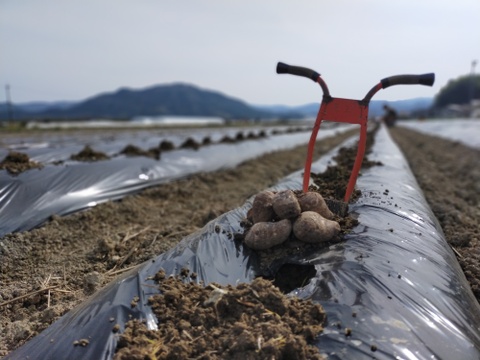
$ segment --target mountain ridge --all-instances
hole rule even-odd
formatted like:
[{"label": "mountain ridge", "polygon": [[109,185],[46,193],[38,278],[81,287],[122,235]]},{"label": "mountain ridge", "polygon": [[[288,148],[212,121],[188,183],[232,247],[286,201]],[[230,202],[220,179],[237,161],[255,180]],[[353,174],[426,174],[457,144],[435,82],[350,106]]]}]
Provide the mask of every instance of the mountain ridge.
[{"label": "mountain ridge", "polygon": [[[100,93],[80,101],[32,102],[12,105],[14,119],[87,119],[96,118],[129,119],[138,116],[161,116],[170,115],[193,116],[212,116],[230,119],[292,118],[312,117],[316,115],[319,107],[319,103],[306,104],[297,106],[271,105],[251,105],[242,100],[229,96],[214,90],[203,89],[195,85],[177,82],[169,84],[154,85],[139,89],[134,89],[127,87],[122,87],[114,91]],[[411,100],[389,101],[375,100],[370,103],[370,117],[379,116],[383,111],[383,104],[387,103],[395,108],[400,112],[407,112],[429,108],[433,102],[431,98],[416,98]],[[0,103],[0,119],[9,119],[8,109],[6,103]]]}]

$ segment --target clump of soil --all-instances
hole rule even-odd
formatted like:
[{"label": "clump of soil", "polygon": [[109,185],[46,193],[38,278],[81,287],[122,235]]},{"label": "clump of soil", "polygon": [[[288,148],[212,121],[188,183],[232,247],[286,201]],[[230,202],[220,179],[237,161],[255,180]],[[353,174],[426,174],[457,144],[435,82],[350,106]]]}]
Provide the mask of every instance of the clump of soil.
[{"label": "clump of soil", "polygon": [[[323,173],[318,174],[312,173],[311,177],[315,185],[312,189],[316,190],[324,197],[328,204],[328,200],[343,201],[350,176],[355,160],[357,152],[357,146],[348,148],[344,147],[340,148],[338,154],[332,159],[338,164],[334,166],[330,165]],[[368,160],[368,154],[370,151],[374,137],[374,132],[378,130],[375,128],[367,135],[365,155],[362,164],[362,168],[369,168],[373,166],[382,166],[382,162],[376,162]],[[354,189],[350,201],[356,201],[360,197],[361,193],[358,189]]]},{"label": "clump of soil", "polygon": [[263,138],[267,137],[267,135],[265,131],[263,130],[262,130],[258,133],[257,138]]},{"label": "clump of soil", "polygon": [[10,174],[14,175],[18,175],[20,173],[30,169],[37,168],[42,168],[42,165],[34,161],[30,160],[28,155],[20,152],[10,151],[6,157],[0,162],[0,169],[7,170]]},{"label": "clump of soil", "polygon": [[200,148],[200,143],[194,139],[190,138],[188,138],[181,144],[180,148],[192,149],[197,150]]},{"label": "clump of soil", "polygon": [[162,270],[155,277],[163,294],[154,296],[148,300],[158,320],[158,330],[148,330],[144,324],[136,320],[128,322],[125,329],[118,342],[115,360],[131,359],[266,359],[323,359],[313,341],[322,331],[326,316],[322,307],[310,301],[286,296],[268,280],[257,278],[250,284],[240,284],[236,287],[230,286],[223,287],[217,284],[211,284],[206,287],[189,281],[185,273],[183,279],[176,277],[166,277]]},{"label": "clump of soil", "polygon": [[71,160],[87,162],[91,162],[105,160],[109,159],[110,157],[104,153],[93,150],[89,145],[86,145],[79,153],[70,155]]},{"label": "clump of soil", "polygon": [[161,150],[158,148],[152,148],[146,151],[134,145],[130,144],[129,144],[119,153],[128,156],[143,156],[153,158],[157,160],[159,160],[161,156]]},{"label": "clump of soil", "polygon": [[220,141],[220,143],[227,143],[225,144],[231,143],[235,143],[235,140],[230,137],[231,136],[225,135]]},{"label": "clump of soil", "polygon": [[203,147],[204,146],[207,146],[212,144],[212,141],[210,137],[209,136],[205,136],[202,142]]},{"label": "clump of soil", "polygon": [[175,149],[175,147],[173,143],[171,141],[167,140],[163,140],[159,145],[160,152],[161,151],[170,151]]}]

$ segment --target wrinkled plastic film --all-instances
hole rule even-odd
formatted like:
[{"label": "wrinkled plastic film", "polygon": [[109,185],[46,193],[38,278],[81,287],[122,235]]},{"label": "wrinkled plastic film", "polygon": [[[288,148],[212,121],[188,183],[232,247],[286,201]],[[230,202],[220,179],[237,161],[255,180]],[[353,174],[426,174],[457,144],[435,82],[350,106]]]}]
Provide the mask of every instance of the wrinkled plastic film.
[{"label": "wrinkled plastic film", "polygon": [[[208,223],[205,227],[183,239],[176,247],[152,260],[145,263],[125,274],[94,295],[86,302],[68,313],[8,357],[14,359],[35,355],[37,359],[52,358],[60,356],[78,360],[88,358],[112,359],[118,336],[110,330],[118,323],[122,332],[128,317],[140,319],[152,319],[154,316],[147,302],[148,297],[158,293],[154,282],[146,279],[155,275],[162,268],[168,274],[179,274],[183,267],[197,273],[197,280],[205,283],[216,282],[223,285],[252,281],[258,274],[258,261],[255,252],[243,247],[237,247],[232,239],[235,233],[243,232],[240,222],[245,216],[254,198],[251,198],[241,207],[226,213]],[[274,189],[298,188],[301,181],[303,169],[285,178]],[[338,147],[312,165],[315,171],[324,171],[328,163],[337,152]],[[94,338],[87,347],[73,347],[73,342],[77,340]],[[140,298],[135,309],[129,306],[135,295]],[[345,144],[353,144],[353,138]],[[155,327],[150,321],[150,329]]]},{"label": "wrinkled plastic film", "polygon": [[[480,355],[480,339],[479,335],[480,313],[479,307],[459,266],[400,151],[391,140],[387,131],[383,126],[376,135],[370,160],[381,161],[383,165],[364,170],[357,183],[363,194],[357,203],[350,205],[350,212],[356,214],[360,223],[345,241],[311,253],[278,260],[276,267],[289,263],[313,265],[317,275],[304,287],[294,290],[292,294],[318,302],[326,309],[328,324],[316,343],[323,353],[334,359],[478,359]],[[23,358],[29,355],[31,359],[66,357],[72,359],[95,358],[110,359],[115,349],[117,335],[111,332],[114,323],[120,323],[122,331],[129,316],[146,319],[151,328],[155,328],[154,316],[147,304],[148,297],[158,291],[147,278],[163,268],[169,274],[178,274],[183,267],[198,273],[197,281],[231,284],[250,281],[260,274],[256,254],[232,241],[233,234],[243,231],[239,224],[252,204],[250,198],[244,206],[226,213],[209,223],[206,227],[187,237],[175,248],[142,265],[93,296],[90,300],[68,313],[39,335],[12,354],[10,358]],[[300,189],[302,179],[300,170],[281,181],[274,189]],[[313,172],[323,172],[335,151],[313,164]],[[88,347],[73,347],[73,341],[84,338],[91,339]],[[141,297],[137,307],[131,309],[130,302],[135,295]],[[345,336],[345,328],[351,329],[351,336]]]},{"label": "wrinkled plastic film", "polygon": [[406,127],[425,134],[444,138],[448,140],[457,142],[475,149],[480,149],[480,138],[479,133],[480,123],[480,119],[476,118],[467,118],[461,119],[431,119],[427,121],[423,120],[404,120],[398,122],[398,126]]},{"label": "wrinkled plastic film", "polygon": [[[480,339],[479,335],[480,317],[479,306],[473,295],[461,269],[403,156],[391,139],[386,129],[382,128],[378,133],[369,159],[384,164],[364,171],[357,183],[362,192],[362,197],[349,208],[351,212],[358,214],[360,224],[346,242],[335,245],[329,250],[307,258],[302,262],[315,265],[317,276],[308,286],[298,291],[297,296],[311,297],[323,305],[329,317],[329,325],[317,344],[334,358],[347,359],[367,357],[409,359],[479,359]],[[351,336],[345,337],[345,328],[351,328]]]},{"label": "wrinkled plastic film", "polygon": [[[0,237],[8,233],[29,230],[42,224],[53,215],[64,215],[86,209],[106,201],[119,199],[148,187],[180,179],[201,172],[209,172],[234,167],[242,162],[270,152],[288,149],[307,143],[309,135],[304,132],[278,135],[254,140],[248,140],[233,144],[218,144],[201,147],[197,150],[181,149],[163,153],[159,161],[145,157],[116,157],[110,160],[94,162],[77,162],[69,161],[62,165],[47,165],[42,169],[33,169],[22,173],[17,176],[12,176],[0,170]],[[323,138],[345,131],[348,127],[328,129],[322,134]],[[56,147],[47,149],[42,148],[43,156],[47,156],[46,150],[55,158],[60,152]],[[116,145],[116,151],[120,151],[120,144],[128,143],[127,138],[122,138],[122,142]],[[30,146],[29,150],[34,152],[39,149]],[[65,147],[62,154],[70,154]]]}]

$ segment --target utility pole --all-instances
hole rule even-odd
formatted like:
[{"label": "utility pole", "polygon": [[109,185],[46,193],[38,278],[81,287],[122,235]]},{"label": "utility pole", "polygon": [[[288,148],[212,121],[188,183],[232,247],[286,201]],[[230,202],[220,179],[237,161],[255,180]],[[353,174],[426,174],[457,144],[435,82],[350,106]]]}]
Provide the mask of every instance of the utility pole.
[{"label": "utility pole", "polygon": [[471,63],[470,83],[469,100],[469,105],[473,107],[472,101],[474,100],[475,84],[475,68],[477,64],[477,60],[473,60]]},{"label": "utility pole", "polygon": [[7,116],[7,120],[9,121],[13,120],[13,115],[11,99],[10,92],[10,85],[8,84],[6,84],[5,88],[6,94],[6,98]]},{"label": "utility pole", "polygon": [[468,110],[470,114],[470,117],[473,117],[474,109],[474,105],[473,105],[475,98],[475,66],[477,66],[477,60],[472,60],[472,62],[470,70],[470,87],[468,93]]}]

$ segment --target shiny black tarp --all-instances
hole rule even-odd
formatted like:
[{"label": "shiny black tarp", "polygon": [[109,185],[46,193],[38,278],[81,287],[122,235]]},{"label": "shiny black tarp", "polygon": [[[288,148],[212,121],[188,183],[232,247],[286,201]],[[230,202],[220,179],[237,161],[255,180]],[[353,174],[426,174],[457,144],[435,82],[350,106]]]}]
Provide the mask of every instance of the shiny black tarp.
[{"label": "shiny black tarp", "polygon": [[[94,150],[101,150],[112,156],[120,151],[128,144],[143,145],[144,151],[162,138],[147,141],[146,135],[125,134],[109,141],[101,136],[76,139],[69,138],[26,139],[20,144],[10,144],[8,148],[28,154],[30,159],[41,163],[45,167],[41,169],[33,169],[14,176],[0,170],[0,238],[8,233],[29,230],[42,224],[53,215],[64,215],[88,208],[106,201],[119,199],[144,188],[182,178],[196,173],[214,171],[224,168],[234,167],[242,162],[270,152],[288,149],[307,143],[310,135],[307,131],[289,133],[286,127],[274,129],[281,134],[272,135],[273,129],[267,129],[267,137],[230,144],[217,143],[194,150],[190,149],[180,149],[163,153],[160,160],[139,156],[134,157],[116,156],[109,160],[94,162],[79,162],[69,160],[70,155],[80,151],[85,144],[91,144]],[[194,138],[199,141],[208,135],[217,142],[222,136],[234,137],[238,132],[227,128],[226,132],[215,131],[211,132],[187,132],[181,137],[177,135],[166,138],[178,144],[189,138]],[[321,138],[327,137],[345,131],[348,127],[326,129],[320,134]],[[65,161],[59,165],[53,165],[57,161]],[[244,130],[245,136],[253,130]],[[0,149],[7,155],[7,149]]]},{"label": "shiny black tarp", "polygon": [[[284,264],[314,265],[317,274],[305,286],[294,290],[290,294],[303,298],[310,298],[323,305],[327,313],[328,324],[316,343],[323,353],[334,359],[480,359],[480,310],[459,265],[404,158],[384,127],[376,134],[370,160],[381,161],[384,165],[362,170],[356,186],[362,190],[362,196],[357,203],[350,205],[350,211],[358,216],[359,224],[345,241],[317,251],[278,260],[272,272]],[[113,325],[117,323],[122,327],[130,317],[146,319],[151,330],[156,328],[155,318],[147,304],[148,297],[157,292],[152,281],[147,279],[163,268],[169,274],[177,274],[185,267],[198,274],[198,281],[231,284],[250,281],[260,274],[256,255],[232,240],[234,234],[243,231],[239,224],[251,205],[251,198],[243,206],[226,213],[212,221],[199,231],[187,237],[175,248],[140,266],[109,285],[80,306],[68,313],[39,335],[6,358],[16,359],[111,359],[118,335],[112,332]],[[282,180],[274,189],[301,189],[301,170]],[[324,171],[336,150],[314,164],[313,172]],[[73,341],[85,338],[91,341],[87,347],[73,346]],[[135,295],[140,297],[137,307],[131,308],[130,303]],[[345,336],[345,327],[351,328],[351,336]]]}]

